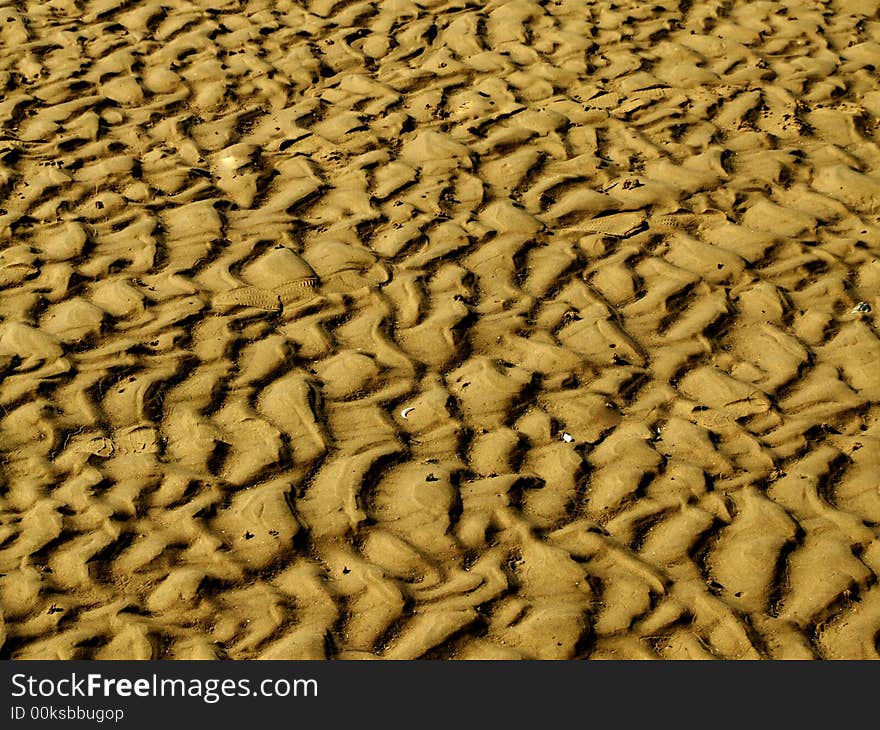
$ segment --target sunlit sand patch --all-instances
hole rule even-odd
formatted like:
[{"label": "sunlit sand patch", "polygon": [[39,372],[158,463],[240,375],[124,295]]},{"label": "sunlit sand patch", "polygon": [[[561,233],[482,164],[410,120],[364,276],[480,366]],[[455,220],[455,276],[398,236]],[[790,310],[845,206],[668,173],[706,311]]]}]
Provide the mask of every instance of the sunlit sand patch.
[{"label": "sunlit sand patch", "polygon": [[367,270],[349,269],[341,270],[328,275],[323,278],[322,291],[326,293],[353,293],[373,288],[389,280],[390,274],[385,266],[378,264]]},{"label": "sunlit sand patch", "polygon": [[12,246],[0,251],[0,286],[8,286],[17,284],[39,273],[39,269],[34,265],[35,257],[28,247],[21,246]]}]

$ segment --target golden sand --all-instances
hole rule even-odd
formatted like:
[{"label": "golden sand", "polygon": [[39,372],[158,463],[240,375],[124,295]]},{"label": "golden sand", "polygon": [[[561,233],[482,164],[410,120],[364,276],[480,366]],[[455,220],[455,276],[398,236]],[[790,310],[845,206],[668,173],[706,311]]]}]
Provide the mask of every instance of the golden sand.
[{"label": "golden sand", "polygon": [[875,319],[880,300],[880,2],[874,0],[575,1],[0,0],[0,658],[878,658],[880,623],[880,348]]}]

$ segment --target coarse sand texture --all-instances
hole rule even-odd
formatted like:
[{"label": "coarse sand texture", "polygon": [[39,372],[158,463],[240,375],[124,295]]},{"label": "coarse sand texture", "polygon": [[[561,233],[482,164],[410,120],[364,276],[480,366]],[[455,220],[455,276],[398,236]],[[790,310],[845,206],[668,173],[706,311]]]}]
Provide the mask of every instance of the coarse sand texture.
[{"label": "coarse sand texture", "polygon": [[531,659],[880,659],[880,145],[880,0],[493,0],[0,0],[0,658]]}]

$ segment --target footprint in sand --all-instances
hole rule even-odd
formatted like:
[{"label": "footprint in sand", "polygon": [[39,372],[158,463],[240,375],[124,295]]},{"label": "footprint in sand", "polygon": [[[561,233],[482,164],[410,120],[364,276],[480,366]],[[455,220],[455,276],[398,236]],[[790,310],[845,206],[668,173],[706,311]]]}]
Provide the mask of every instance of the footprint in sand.
[{"label": "footprint in sand", "polygon": [[313,298],[319,280],[314,271],[305,260],[289,248],[279,246],[261,255],[242,270],[241,277],[246,285],[216,295],[213,300],[214,308],[226,310],[236,307],[249,307],[272,312],[279,312],[284,305],[291,304]]},{"label": "footprint in sand", "polygon": [[304,304],[326,294],[348,294],[380,285],[390,280],[390,272],[383,264],[375,262],[372,256],[344,243],[324,242],[314,247],[310,257],[313,264],[290,249],[280,246],[262,255],[242,270],[241,277],[246,285],[216,295],[213,299],[214,308],[225,310],[238,307],[248,307],[273,312],[281,311],[286,306]]}]

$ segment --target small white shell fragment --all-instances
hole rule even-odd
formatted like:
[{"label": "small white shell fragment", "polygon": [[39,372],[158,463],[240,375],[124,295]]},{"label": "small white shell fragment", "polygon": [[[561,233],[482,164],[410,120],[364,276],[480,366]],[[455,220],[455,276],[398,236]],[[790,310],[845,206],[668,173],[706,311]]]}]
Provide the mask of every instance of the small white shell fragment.
[{"label": "small white shell fragment", "polygon": [[407,407],[402,410],[400,414],[402,418],[407,419],[409,414],[410,413],[416,409],[413,407]]},{"label": "small white shell fragment", "polygon": [[567,443],[571,443],[575,440],[573,436],[567,432],[563,432],[561,437],[563,441]]}]

